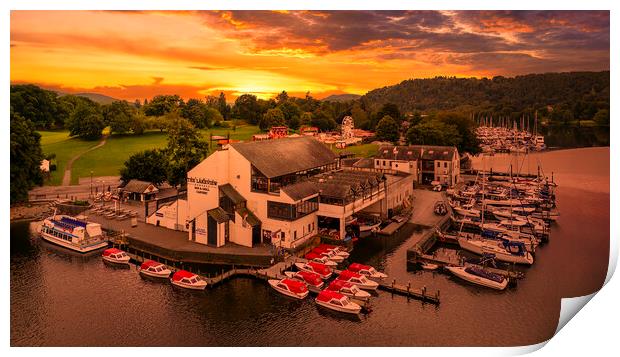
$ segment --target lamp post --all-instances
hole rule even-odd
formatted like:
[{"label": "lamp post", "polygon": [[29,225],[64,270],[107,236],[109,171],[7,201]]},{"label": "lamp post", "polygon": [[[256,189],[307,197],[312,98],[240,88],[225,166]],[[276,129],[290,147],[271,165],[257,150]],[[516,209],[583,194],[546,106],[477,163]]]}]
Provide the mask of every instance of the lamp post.
[{"label": "lamp post", "polygon": [[93,172],[91,169],[90,174],[90,193],[89,198],[91,199],[93,198],[92,189],[93,185],[92,187],[93,181]]}]

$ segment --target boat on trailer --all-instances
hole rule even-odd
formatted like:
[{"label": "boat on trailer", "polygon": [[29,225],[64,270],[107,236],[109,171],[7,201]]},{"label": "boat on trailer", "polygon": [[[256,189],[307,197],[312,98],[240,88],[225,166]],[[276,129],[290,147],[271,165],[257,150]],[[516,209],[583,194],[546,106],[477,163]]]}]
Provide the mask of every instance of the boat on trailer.
[{"label": "boat on trailer", "polygon": [[499,290],[504,290],[507,286],[508,280],[502,276],[491,272],[481,267],[472,265],[467,267],[451,266],[446,266],[445,269],[449,271],[454,275],[462,279],[475,284]]},{"label": "boat on trailer", "polygon": [[152,260],[148,260],[143,262],[139,268],[139,272],[144,275],[152,277],[161,278],[169,278],[171,271],[163,264]]},{"label": "boat on trailer", "polygon": [[268,280],[269,285],[275,290],[284,295],[298,299],[302,299],[306,297],[309,292],[306,283],[295,279],[286,278],[281,280],[273,279]]},{"label": "boat on trailer", "polygon": [[131,258],[127,254],[127,253],[119,249],[115,248],[111,248],[104,250],[104,251],[102,255],[103,260],[111,263],[120,264],[128,264]]},{"label": "boat on trailer", "polygon": [[108,246],[108,242],[103,232],[100,224],[79,219],[75,217],[66,215],[58,215],[54,215],[44,220],[41,226],[37,227],[37,231],[44,240],[49,242],[81,253],[85,253],[100,249]]},{"label": "boat on trailer", "polygon": [[322,290],[319,294],[315,300],[315,302],[319,305],[335,311],[353,314],[359,314],[361,310],[361,306],[353,302],[346,296],[340,293],[334,291],[326,290]]},{"label": "boat on trailer", "polygon": [[185,270],[177,270],[173,275],[171,279],[171,283],[176,286],[188,289],[197,290],[203,290],[207,287],[207,282],[198,276],[198,275]]}]

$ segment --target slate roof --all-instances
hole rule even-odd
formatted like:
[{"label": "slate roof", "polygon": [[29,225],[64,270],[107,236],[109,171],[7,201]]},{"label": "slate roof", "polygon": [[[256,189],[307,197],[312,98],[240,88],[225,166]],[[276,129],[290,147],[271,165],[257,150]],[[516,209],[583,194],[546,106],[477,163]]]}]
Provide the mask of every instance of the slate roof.
[{"label": "slate roof", "polygon": [[411,146],[381,146],[378,151],[378,153],[374,158],[381,159],[408,161],[417,160],[440,160],[451,161],[455,153],[459,156],[456,147],[450,146],[437,146],[415,145]]},{"label": "slate roof", "polygon": [[212,209],[207,211],[207,214],[213,218],[217,223],[224,223],[228,221],[229,217],[227,213],[220,207],[216,207],[218,208]]},{"label": "slate roof", "polygon": [[301,200],[307,197],[317,194],[319,191],[315,184],[309,181],[304,181],[285,186],[280,189],[295,201]]},{"label": "slate roof", "polygon": [[[153,184],[152,183],[144,181],[133,179],[132,178],[123,188],[123,190],[128,192],[135,193],[144,193],[149,186]],[[154,192],[158,192],[158,188],[157,190],[156,186]]]},{"label": "slate roof", "polygon": [[256,216],[248,209],[245,207],[241,207],[236,210],[239,214],[242,217],[246,216],[246,222],[252,227],[260,225],[261,223],[260,219]]},{"label": "slate roof", "polygon": [[297,138],[286,138],[262,141],[231,144],[231,147],[237,151],[249,161],[261,172],[267,177],[271,178],[319,167],[325,165],[333,163],[337,156],[324,144],[313,138],[304,136]]}]

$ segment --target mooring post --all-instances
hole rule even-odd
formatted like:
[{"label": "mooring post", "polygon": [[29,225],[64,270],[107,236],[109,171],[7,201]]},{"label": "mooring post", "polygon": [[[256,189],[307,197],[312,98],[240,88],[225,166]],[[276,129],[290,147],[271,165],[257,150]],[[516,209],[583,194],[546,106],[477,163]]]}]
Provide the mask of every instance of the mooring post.
[{"label": "mooring post", "polygon": [[410,293],[410,289],[411,285],[410,281],[408,281],[407,290],[407,294],[409,297]]},{"label": "mooring post", "polygon": [[436,297],[437,301],[439,301],[440,295],[440,290],[437,290]]},{"label": "mooring post", "polygon": [[394,290],[395,280],[394,278],[391,285],[392,290]]},{"label": "mooring post", "polygon": [[426,298],[426,287],[425,285],[422,289],[422,294],[423,298]]}]

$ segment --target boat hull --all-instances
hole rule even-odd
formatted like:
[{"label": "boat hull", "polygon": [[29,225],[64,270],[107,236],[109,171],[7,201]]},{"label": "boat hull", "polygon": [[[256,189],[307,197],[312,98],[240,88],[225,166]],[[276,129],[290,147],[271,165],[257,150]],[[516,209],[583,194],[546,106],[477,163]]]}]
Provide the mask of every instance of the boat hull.
[{"label": "boat hull", "polygon": [[351,303],[346,306],[337,306],[330,304],[330,303],[317,300],[315,300],[318,305],[322,306],[331,310],[350,314],[359,314],[361,310],[361,306],[357,305],[359,304]]},{"label": "boat hull", "polygon": [[279,288],[277,285],[280,281],[281,280],[277,280],[271,279],[269,280],[268,281],[269,285],[275,290],[281,294],[297,299],[303,299],[308,296],[309,291],[306,290],[304,293],[298,294],[295,293],[290,291]]},{"label": "boat hull", "polygon": [[459,246],[463,249],[479,255],[483,255],[483,253],[490,253],[495,254],[496,259],[504,262],[520,264],[531,265],[534,261],[533,257],[529,251],[524,255],[515,255],[508,252],[499,250],[487,245],[483,244],[482,241],[470,240],[463,238],[458,238]]},{"label": "boat hull", "polygon": [[454,275],[462,279],[474,284],[483,286],[498,290],[504,290],[507,286],[508,281],[505,278],[501,283],[472,274],[466,272],[464,267],[445,267],[449,271]]},{"label": "boat hull", "polygon": [[108,246],[108,241],[102,241],[99,243],[83,247],[81,247],[50,235],[44,233],[40,233],[41,238],[50,243],[67,248],[80,253],[85,253],[104,248]]},{"label": "boat hull", "polygon": [[199,284],[187,284],[173,280],[171,281],[173,285],[186,289],[193,290],[203,290],[205,289],[207,285],[206,282],[203,281]]},{"label": "boat hull", "polygon": [[167,269],[161,272],[152,272],[144,269],[140,269],[140,274],[151,277],[158,278],[169,278],[171,273],[171,271]]},{"label": "boat hull", "polygon": [[130,258],[131,257],[127,256],[121,259],[112,258],[107,256],[102,256],[103,260],[109,262],[109,263],[120,264],[129,264]]}]

